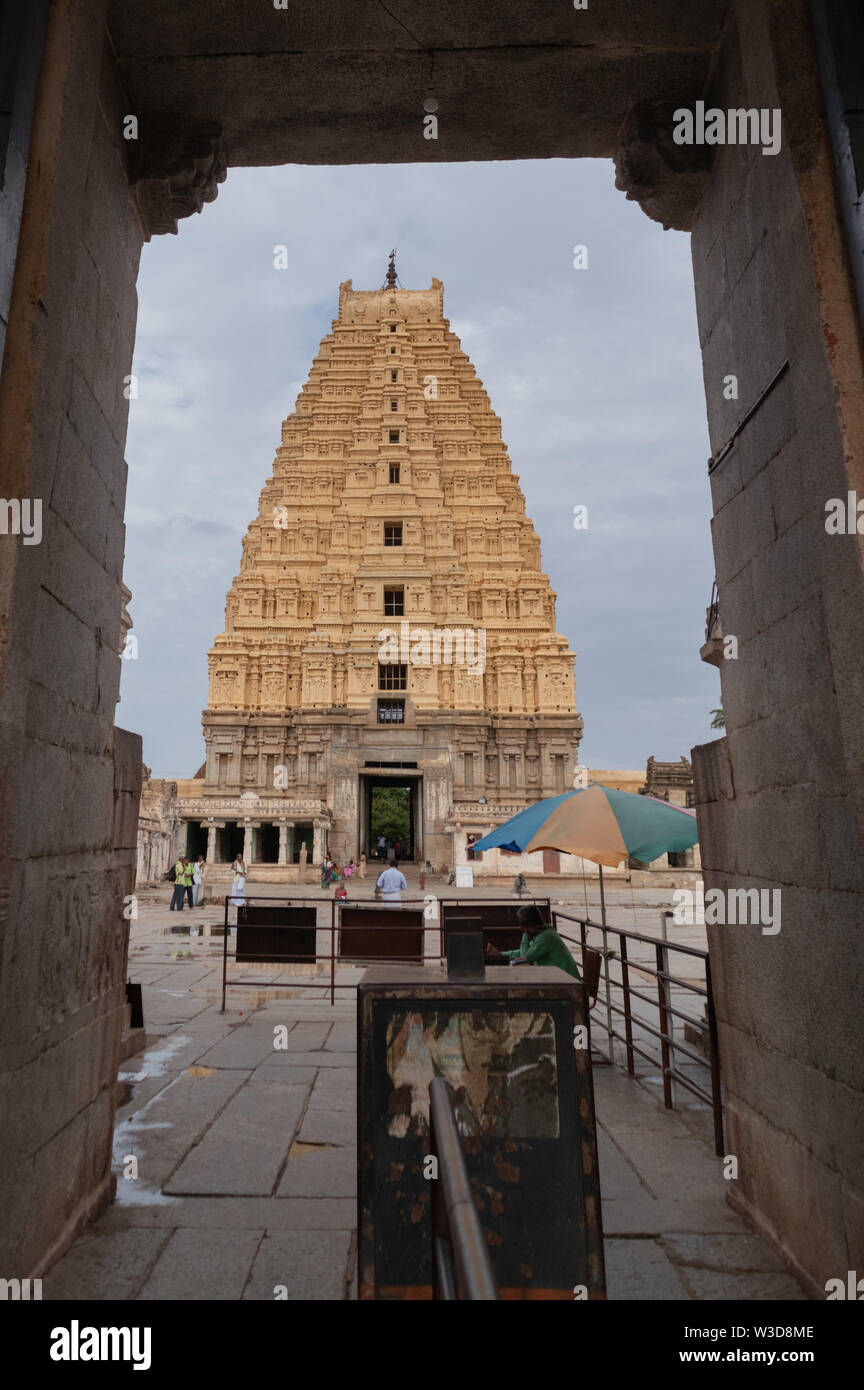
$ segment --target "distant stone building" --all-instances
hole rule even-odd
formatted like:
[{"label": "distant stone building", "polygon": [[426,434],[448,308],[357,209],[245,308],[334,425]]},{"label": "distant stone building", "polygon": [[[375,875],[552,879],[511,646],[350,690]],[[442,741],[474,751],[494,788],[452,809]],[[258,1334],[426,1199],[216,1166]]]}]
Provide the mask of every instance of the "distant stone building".
[{"label": "distant stone building", "polygon": [[[690,808],[694,807],[694,783],[691,762],[683,754],[677,762],[659,762],[652,756],[648,757],[644,784],[639,790],[643,793],[681,807]],[[687,868],[699,868],[701,864],[699,844],[686,851],[671,852],[655,862],[654,867]]]},{"label": "distant stone building", "polygon": [[136,884],[155,883],[163,880],[172,860],[175,849],[177,822],[177,781],[151,778],[149,768],[144,764],[138,822],[136,866]]},{"label": "distant stone building", "polygon": [[692,768],[689,760],[683,754],[678,762],[659,762],[652,756],[648,758],[644,784],[640,789],[643,793],[669,802],[670,804],[689,808],[693,806],[694,786]]},{"label": "distant stone building", "polygon": [[293,414],[285,419],[272,470],[243,543],[242,567],[227,596],[225,629],[210,651],[210,697],[203,719],[207,755],[203,782],[178,782],[177,816],[186,825],[187,851],[226,865],[239,850],[261,878],[293,878],[303,842],[316,863],[326,848],[339,860],[375,851],[375,801],[380,789],[398,788],[406,809],[399,857],[451,866],[467,842],[531,802],[571,788],[582,726],[574,701],[573,654],[555,627],[555,596],[541,567],[540,545],[487,395],[443,314],[442,282],[421,291],[398,289],[392,260],[382,289],[356,292],[349,281],[340,286],[338,317],[322,343]]}]

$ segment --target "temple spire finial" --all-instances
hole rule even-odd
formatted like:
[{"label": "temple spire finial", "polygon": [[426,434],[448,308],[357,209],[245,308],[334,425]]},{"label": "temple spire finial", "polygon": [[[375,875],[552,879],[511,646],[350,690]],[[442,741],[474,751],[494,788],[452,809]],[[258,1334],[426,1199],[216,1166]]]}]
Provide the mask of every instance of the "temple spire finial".
[{"label": "temple spire finial", "polygon": [[388,269],[386,275],[385,288],[395,289],[397,282],[397,274],[395,266],[395,259],[396,251],[394,248],[390,253]]}]

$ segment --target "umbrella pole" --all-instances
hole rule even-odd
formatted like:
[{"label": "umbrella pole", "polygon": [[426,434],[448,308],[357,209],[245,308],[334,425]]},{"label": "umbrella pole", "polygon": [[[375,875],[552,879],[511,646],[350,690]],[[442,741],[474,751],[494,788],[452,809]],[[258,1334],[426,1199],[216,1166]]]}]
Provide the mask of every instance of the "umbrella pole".
[{"label": "umbrella pole", "polygon": [[608,1064],[613,1065],[613,1048],[610,969],[609,965],[610,955],[608,948],[607,925],[603,870],[602,863],[598,865],[599,871],[599,878],[603,948],[603,960],[605,977],[608,1048]]}]

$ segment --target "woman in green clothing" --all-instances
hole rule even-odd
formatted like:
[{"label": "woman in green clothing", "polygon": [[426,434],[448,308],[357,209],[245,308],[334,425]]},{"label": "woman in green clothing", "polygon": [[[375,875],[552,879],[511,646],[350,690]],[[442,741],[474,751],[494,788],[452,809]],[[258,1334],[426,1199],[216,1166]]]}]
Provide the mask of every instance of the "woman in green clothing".
[{"label": "woman in green clothing", "polygon": [[545,922],[540,908],[535,904],[522,906],[516,915],[524,932],[518,950],[500,951],[490,943],[486,947],[487,955],[494,959],[508,961],[511,965],[526,964],[559,967],[575,978],[580,979],[578,968],[566,945],[551,923]]}]

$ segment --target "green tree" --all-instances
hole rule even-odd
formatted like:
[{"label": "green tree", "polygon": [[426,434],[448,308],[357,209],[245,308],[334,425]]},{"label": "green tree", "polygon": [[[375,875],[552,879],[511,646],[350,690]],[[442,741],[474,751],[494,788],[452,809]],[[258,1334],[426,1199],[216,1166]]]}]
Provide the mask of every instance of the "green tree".
[{"label": "green tree", "polygon": [[722,706],[711,711],[712,717],[710,728],[714,729],[725,729],[725,714]]},{"label": "green tree", "polygon": [[409,844],[411,837],[410,811],[411,799],[410,789],[403,787],[373,787],[371,825],[373,846],[379,835],[394,841],[399,840],[405,845]]}]

